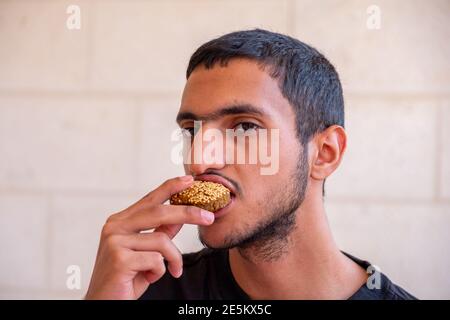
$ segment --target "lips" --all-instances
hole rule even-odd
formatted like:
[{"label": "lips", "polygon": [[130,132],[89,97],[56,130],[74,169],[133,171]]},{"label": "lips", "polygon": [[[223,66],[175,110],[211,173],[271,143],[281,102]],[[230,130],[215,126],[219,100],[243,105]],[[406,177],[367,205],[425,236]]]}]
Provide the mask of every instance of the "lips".
[{"label": "lips", "polygon": [[195,177],[195,180],[200,181],[204,181],[217,183],[221,184],[230,190],[231,194],[232,198],[233,197],[236,195],[236,191],[234,187],[229,181],[222,177],[217,175],[211,174],[207,174],[205,175],[200,175]]}]

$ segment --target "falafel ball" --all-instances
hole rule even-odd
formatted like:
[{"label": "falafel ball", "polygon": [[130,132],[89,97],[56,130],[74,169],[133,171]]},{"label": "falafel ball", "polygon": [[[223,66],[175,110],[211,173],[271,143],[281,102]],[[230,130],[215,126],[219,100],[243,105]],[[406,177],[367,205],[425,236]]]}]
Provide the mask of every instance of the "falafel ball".
[{"label": "falafel ball", "polygon": [[170,200],[170,204],[175,205],[193,205],[209,211],[214,212],[226,206],[231,201],[230,190],[221,184],[212,182],[202,181],[195,181],[190,187],[178,193],[171,196]]}]

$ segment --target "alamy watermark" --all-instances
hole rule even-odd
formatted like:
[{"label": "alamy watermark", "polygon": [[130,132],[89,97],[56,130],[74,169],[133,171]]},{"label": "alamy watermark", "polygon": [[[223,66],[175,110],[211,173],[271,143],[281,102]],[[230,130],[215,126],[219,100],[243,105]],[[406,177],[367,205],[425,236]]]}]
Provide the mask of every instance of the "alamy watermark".
[{"label": "alamy watermark", "polygon": [[368,15],[366,22],[366,25],[367,29],[372,30],[377,30],[381,29],[381,9],[379,6],[375,5],[369,5],[371,6],[367,7],[366,12]]},{"label": "alamy watermark", "polygon": [[80,266],[76,265],[69,265],[66,269],[66,274],[68,274],[66,281],[66,285],[67,289],[72,290],[80,290],[81,288],[81,270]]},{"label": "alamy watermark", "polygon": [[66,18],[66,25],[67,29],[72,30],[80,30],[81,28],[81,10],[79,6],[77,5],[69,5],[66,10],[66,13],[70,15]]},{"label": "alamy watermark", "polygon": [[248,130],[238,129],[226,129],[224,134],[222,130],[214,128],[203,129],[202,121],[194,121],[193,133],[188,132],[186,129],[178,129],[173,132],[170,139],[177,144],[171,150],[171,161],[175,164],[205,164],[209,165],[216,164],[249,164],[260,165],[260,175],[273,175],[277,173],[279,169],[279,129],[265,129],[261,128]]},{"label": "alamy watermark", "polygon": [[378,266],[374,265],[370,265],[366,270],[367,274],[369,274],[366,284],[367,288],[371,290],[376,289],[381,289],[381,283],[382,279],[381,274],[381,270]]}]

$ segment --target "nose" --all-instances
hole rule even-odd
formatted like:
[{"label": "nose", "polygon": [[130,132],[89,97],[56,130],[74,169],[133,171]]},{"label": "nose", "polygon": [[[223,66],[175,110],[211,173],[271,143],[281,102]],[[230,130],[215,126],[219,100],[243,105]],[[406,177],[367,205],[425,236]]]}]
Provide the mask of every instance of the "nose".
[{"label": "nose", "polygon": [[225,165],[225,137],[219,129],[202,125],[194,137],[188,153],[190,156],[190,163],[185,164],[185,170],[187,174],[198,175],[204,174],[207,171],[212,169],[217,170],[223,169]]}]

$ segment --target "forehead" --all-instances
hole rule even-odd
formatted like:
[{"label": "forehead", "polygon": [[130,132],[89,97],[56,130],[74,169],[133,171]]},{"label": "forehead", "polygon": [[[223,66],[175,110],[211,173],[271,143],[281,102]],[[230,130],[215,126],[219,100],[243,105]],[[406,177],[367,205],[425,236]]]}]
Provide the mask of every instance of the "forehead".
[{"label": "forehead", "polygon": [[185,87],[181,103],[180,112],[191,112],[200,115],[218,111],[223,106],[236,104],[236,102],[252,105],[274,118],[281,117],[292,116],[293,112],[289,105],[288,101],[283,97],[279,88],[277,79],[274,79],[255,62],[247,59],[231,59],[226,66],[220,66],[219,62],[210,69],[207,69],[203,66],[199,66],[193,71],[188,80]]}]

